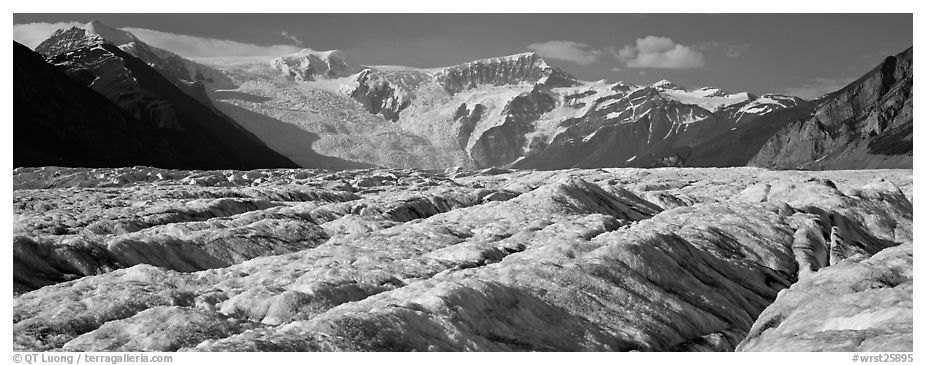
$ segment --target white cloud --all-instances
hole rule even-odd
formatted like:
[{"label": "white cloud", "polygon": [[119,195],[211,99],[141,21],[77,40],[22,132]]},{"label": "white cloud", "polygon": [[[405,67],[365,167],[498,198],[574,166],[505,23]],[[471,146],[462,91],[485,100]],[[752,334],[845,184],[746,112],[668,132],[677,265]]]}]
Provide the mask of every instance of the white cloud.
[{"label": "white cloud", "polygon": [[570,41],[550,41],[548,42],[531,44],[527,47],[537,52],[540,56],[555,59],[570,61],[582,65],[587,65],[595,62],[602,53],[600,50],[591,49],[587,44]]},{"label": "white cloud", "polygon": [[627,67],[632,68],[692,69],[705,67],[705,60],[702,53],[684,45],[677,44],[670,38],[654,36],[649,36],[637,39],[635,45],[628,45],[618,50],[612,48],[611,53]]},{"label": "white cloud", "polygon": [[168,50],[185,57],[245,56],[280,56],[298,52],[302,48],[290,45],[277,45],[263,46],[242,42],[177,34],[141,28],[123,28],[150,45]]},{"label": "white cloud", "polygon": [[283,31],[282,33],[281,31],[281,36],[290,40],[299,45],[303,45],[304,43],[299,39],[295,36],[285,31]]},{"label": "white cloud", "polygon": [[28,47],[33,49],[44,40],[51,36],[56,30],[63,28],[68,28],[76,26],[80,26],[83,24],[76,22],[59,22],[57,23],[38,23],[16,24],[13,25],[14,35],[14,40]]},{"label": "white cloud", "polygon": [[846,86],[855,79],[851,77],[841,78],[825,78],[819,77],[813,79],[809,82],[802,84],[801,86],[789,88],[785,88],[779,91],[779,93],[799,97],[803,99],[810,100],[824,95],[831,92],[836,91]]}]

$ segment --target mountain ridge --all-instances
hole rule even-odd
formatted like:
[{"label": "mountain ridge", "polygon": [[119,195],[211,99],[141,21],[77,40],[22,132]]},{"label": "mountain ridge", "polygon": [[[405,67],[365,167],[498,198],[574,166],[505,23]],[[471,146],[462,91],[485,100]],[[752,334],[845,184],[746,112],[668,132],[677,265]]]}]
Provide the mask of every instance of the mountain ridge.
[{"label": "mountain ridge", "polygon": [[[145,61],[216,113],[230,112],[234,120],[265,143],[289,151],[290,136],[260,130],[261,120],[272,120],[295,126],[318,138],[310,147],[313,153],[362,164],[396,167],[479,169],[493,167],[547,169],[585,167],[738,166],[748,163],[776,167],[757,155],[772,156],[774,147],[758,148],[773,143],[783,144],[780,129],[807,118],[808,105],[823,108],[832,94],[810,101],[786,95],[731,92],[709,86],[690,89],[665,79],[649,85],[583,81],[549,63],[534,51],[427,69],[399,66],[367,66],[339,50],[316,51],[309,48],[267,61],[204,65],[149,46],[129,33],[95,21],[84,26],[60,30],[35,49],[51,53],[81,45],[108,43]],[[912,122],[888,128],[869,145],[889,155],[911,153]],[[397,141],[377,143],[379,150],[367,150],[361,146],[383,132]],[[373,120],[347,111],[340,97],[356,104],[350,108],[366,111]],[[202,69],[216,75],[210,83],[192,74]],[[747,155],[723,156],[724,143]],[[376,127],[357,136],[357,123]],[[780,164],[786,168],[808,168],[807,164],[799,166]],[[869,121],[868,131],[881,128]]]},{"label": "mountain ridge", "polygon": [[[22,100],[15,119],[20,131],[16,138],[27,138],[36,142],[29,144],[34,150],[25,154],[45,156],[26,160],[16,158],[18,165],[65,165],[84,164],[96,166],[117,166],[125,164],[194,169],[278,167],[296,167],[294,163],[266,147],[261,141],[199,99],[191,96],[142,60],[131,55],[109,42],[98,42],[100,37],[89,37],[92,43],[70,47],[62,53],[44,58],[14,42],[14,51],[20,54],[18,59],[35,71],[53,75],[63,73],[65,77],[51,76],[47,78],[49,94],[62,87],[70,92],[59,95],[59,100],[46,107],[54,111],[52,115],[27,106],[40,102]],[[120,149],[121,155],[114,159],[101,152],[99,158],[88,156],[82,160],[54,157],[59,146],[42,144],[42,134],[54,134],[30,128],[34,124],[39,123],[50,128],[62,128],[73,122],[82,123],[84,129],[77,134],[85,137],[62,144],[71,147],[93,140],[101,146],[94,146],[93,151],[107,144],[122,145],[124,141],[113,136],[120,134],[107,130],[108,122],[81,122],[81,116],[56,111],[76,109],[73,103],[84,100],[112,110],[114,106],[123,112],[109,112],[122,116],[115,119],[119,130],[125,130],[126,145],[135,147]],[[15,81],[23,95],[32,95],[26,90],[35,90],[27,72],[18,73]],[[193,83],[191,89],[209,100],[201,83]],[[109,100],[112,104],[98,101],[99,96]],[[37,94],[32,99],[45,97]],[[66,37],[68,33],[58,33]]]},{"label": "mountain ridge", "polygon": [[810,118],[792,123],[779,130],[748,164],[755,166],[790,169],[803,169],[912,167],[913,136],[912,93],[912,70],[913,54],[912,47],[896,55],[887,57],[883,62],[861,77],[843,88],[824,96]]}]

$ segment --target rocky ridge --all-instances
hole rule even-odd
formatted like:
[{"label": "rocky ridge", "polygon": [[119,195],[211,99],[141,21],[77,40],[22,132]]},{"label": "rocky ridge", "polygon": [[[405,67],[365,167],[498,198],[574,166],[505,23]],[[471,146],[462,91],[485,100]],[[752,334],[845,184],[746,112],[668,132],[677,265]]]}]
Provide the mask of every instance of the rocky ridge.
[{"label": "rocky ridge", "polygon": [[[40,57],[24,47],[13,47],[19,59],[30,64],[16,69],[15,86],[24,93],[17,110],[17,140],[30,140],[28,158],[18,161],[36,166],[50,165],[116,166],[123,165],[153,165],[169,168],[225,168],[294,167],[294,163],[267,146],[213,106],[203,83],[197,82],[190,84],[181,79],[171,78],[148,65],[143,59],[133,56],[96,34],[84,39],[90,43],[64,42],[69,47],[61,48],[45,47],[63,39],[69,34],[88,34],[84,28],[72,28],[58,33],[36,48],[63,53]],[[64,144],[60,146],[39,142],[50,135],[61,135],[62,131],[75,129],[75,123],[85,116],[65,112],[88,107],[78,104],[101,95],[110,101],[106,109],[122,109],[112,117],[80,123],[82,128],[63,138]],[[132,145],[120,147],[122,155],[107,158],[108,152],[98,155],[62,154],[54,150],[74,146],[91,145],[94,150],[106,143]],[[44,99],[57,94],[61,99],[45,102],[43,110],[37,107]],[[34,70],[44,70],[49,76],[39,79]],[[128,134],[127,129],[144,133]],[[50,82],[50,85],[34,85],[40,82]],[[48,90],[43,94],[36,93],[43,88]],[[132,39],[130,34],[124,33],[125,38]]]},{"label": "rocky ridge", "polygon": [[176,83],[183,89],[190,84],[198,82],[212,88],[236,88],[235,84],[223,73],[213,68],[188,60],[169,51],[148,45],[129,32],[109,26],[96,19],[80,27],[74,27],[58,30],[36,47],[34,51],[50,56],[65,54],[71,51],[103,44],[111,44],[140,59],[172,81]]},{"label": "rocky ridge", "polygon": [[784,169],[842,169],[912,167],[913,137],[912,91],[913,75],[913,50],[910,48],[894,56],[891,56],[864,76],[844,88],[823,97],[810,117],[789,124],[777,132],[750,161],[750,165]]},{"label": "rocky ridge", "polygon": [[355,64],[346,54],[340,51],[336,50],[321,52],[309,49],[305,49],[295,54],[276,58],[271,61],[271,65],[278,70],[285,76],[291,78],[296,81],[312,81],[318,78],[335,78],[342,77],[354,74],[362,70],[360,66]]},{"label": "rocky ridge", "polygon": [[[666,81],[650,85],[639,85],[584,82],[549,64],[534,52],[479,60],[454,66],[431,69],[385,66],[368,66],[353,75],[300,81],[289,72],[280,75],[279,65],[273,67],[248,62],[215,64],[243,86],[238,90],[260,97],[263,102],[250,102],[244,99],[223,101],[265,115],[286,115],[274,104],[289,105],[292,98],[324,109],[328,98],[345,98],[356,103],[354,107],[381,121],[392,122],[377,128],[395,129],[419,138],[443,158],[424,167],[455,167],[468,168],[505,167],[550,169],[576,167],[645,167],[688,164],[688,157],[711,145],[704,144],[732,130],[749,126],[758,118],[778,111],[803,105],[806,101],[781,95],[756,96],[746,93],[731,93],[708,87],[690,90]],[[316,113],[291,121],[285,116],[279,121],[296,124],[318,135],[322,143],[312,145],[341,158],[357,160],[325,142],[330,138],[355,138],[341,133],[334,133],[327,122],[315,126]],[[745,128],[760,145],[775,131],[764,128]],[[282,81],[272,81],[274,89],[256,86],[269,81],[257,70],[263,67],[273,68],[270,78],[283,77]],[[375,164],[392,167],[420,167],[401,162],[377,160]],[[250,118],[235,118],[244,125],[255,124]],[[294,54],[285,59],[307,59]],[[280,138],[267,135],[268,140]]]},{"label": "rocky ridge", "polygon": [[[397,168],[452,168],[475,169],[493,167],[552,169],[564,168],[757,165],[775,168],[829,169],[836,168],[909,167],[912,155],[911,49],[885,61],[880,67],[841,91],[819,100],[806,101],[783,95],[754,95],[747,92],[728,92],[711,86],[689,89],[666,80],[649,85],[581,81],[532,52],[472,61],[457,65],[427,69],[397,66],[365,66],[341,51],[303,51],[271,60],[237,59],[190,61],[146,44],[130,33],[94,21],[84,26],[61,30],[37,47],[75,77],[89,84],[95,76],[69,61],[71,50],[111,44],[147,63],[182,90],[218,113],[224,114],[276,151],[304,167],[345,169],[378,166]],[[728,144],[735,153],[723,153]]]}]

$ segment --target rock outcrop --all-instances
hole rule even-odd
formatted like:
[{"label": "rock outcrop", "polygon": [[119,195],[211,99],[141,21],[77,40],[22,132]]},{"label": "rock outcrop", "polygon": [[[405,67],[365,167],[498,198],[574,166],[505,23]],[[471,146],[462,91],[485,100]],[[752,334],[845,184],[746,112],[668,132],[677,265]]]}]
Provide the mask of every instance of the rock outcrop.
[{"label": "rock outcrop", "polygon": [[872,71],[839,91],[824,96],[810,118],[797,121],[785,126],[774,135],[750,161],[749,165],[785,169],[847,169],[870,168],[912,168],[913,134],[912,94],[913,74],[913,50],[911,48],[894,56],[889,57]]},{"label": "rock outcrop", "polygon": [[138,168],[116,169],[31,168],[14,170],[14,348],[21,350],[124,351],[531,351],[716,351],[785,349],[799,335],[796,349],[908,351],[911,307],[912,175],[909,170],[842,172],[783,172],[758,169],[611,169],[544,171],[494,169],[441,173],[410,170],[355,170],[334,172],[306,170],[193,171]]},{"label": "rock outcrop", "polygon": [[464,64],[445,68],[435,75],[436,82],[441,85],[446,92],[454,94],[483,85],[491,85],[495,86],[524,84],[551,87],[573,86],[578,84],[577,80],[571,75],[557,68],[549,66],[546,61],[534,52],[530,52],[511,56],[472,61]]},{"label": "rock outcrop", "polygon": [[[414,97],[413,90],[423,82],[427,76],[423,74],[405,72],[397,73],[384,73],[374,72],[370,69],[366,69],[354,76],[352,82],[341,86],[340,91],[361,103],[366,110],[375,115],[381,115],[384,119],[394,122],[398,119],[400,114],[409,104]],[[401,81],[408,81],[412,79],[411,83]]]},{"label": "rock outcrop", "polygon": [[174,82],[177,86],[190,94],[194,93],[189,84],[200,83],[212,88],[221,88],[225,89],[237,87],[227,75],[213,68],[183,58],[169,51],[148,45],[129,32],[111,27],[97,20],[94,20],[80,27],[74,27],[58,30],[47,39],[35,47],[35,51],[50,57],[70,52],[79,49],[104,44],[111,44],[117,46],[127,53],[140,59],[159,72],[166,78]]}]

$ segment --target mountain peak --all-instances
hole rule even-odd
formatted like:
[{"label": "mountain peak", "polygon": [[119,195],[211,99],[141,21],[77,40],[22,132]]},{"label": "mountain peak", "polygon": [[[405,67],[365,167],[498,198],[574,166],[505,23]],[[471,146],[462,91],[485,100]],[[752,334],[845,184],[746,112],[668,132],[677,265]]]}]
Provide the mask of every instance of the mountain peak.
[{"label": "mountain peak", "polygon": [[75,27],[59,29],[47,39],[35,47],[35,51],[48,55],[55,55],[76,49],[106,43],[122,46],[133,43],[136,45],[144,43],[129,32],[115,28],[105,24],[98,20],[94,20],[80,27]]},{"label": "mountain peak", "polygon": [[669,90],[667,89],[678,90],[686,90],[685,88],[674,83],[668,80],[664,79],[652,84],[651,87],[658,89]]},{"label": "mountain peak", "polygon": [[276,58],[269,63],[284,75],[298,81],[311,81],[321,78],[336,78],[351,75],[362,71],[364,68],[357,64],[345,53],[339,50],[317,51],[310,48],[305,48],[296,53],[289,55]]},{"label": "mountain peak", "polygon": [[436,76],[445,89],[452,94],[481,85],[513,85],[525,83],[555,87],[577,85],[575,77],[555,67],[550,66],[546,61],[535,52],[525,52],[506,56],[476,60],[453,66],[443,68]]},{"label": "mountain peak", "polygon": [[550,67],[543,58],[534,51],[525,52],[498,57],[493,57],[474,60],[460,65],[452,66],[450,67],[468,66],[466,65],[478,64],[514,62],[521,60],[525,60],[529,63],[536,67],[543,68],[548,68]]},{"label": "mountain peak", "polygon": [[94,34],[99,36],[109,43],[120,45],[126,44],[134,42],[139,42],[137,38],[129,32],[109,26],[98,20],[93,20],[82,27],[89,34]]}]

